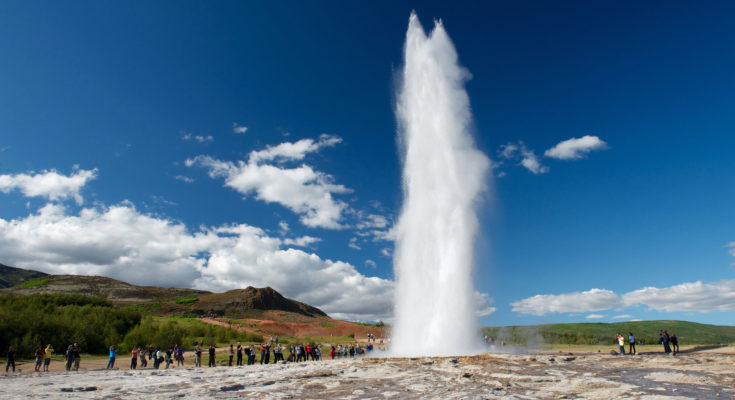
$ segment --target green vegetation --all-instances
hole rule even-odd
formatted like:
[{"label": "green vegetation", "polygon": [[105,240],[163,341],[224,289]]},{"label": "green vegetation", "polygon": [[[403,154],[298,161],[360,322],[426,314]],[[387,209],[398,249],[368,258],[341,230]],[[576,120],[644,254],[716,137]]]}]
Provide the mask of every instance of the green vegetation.
[{"label": "green vegetation", "polygon": [[48,283],[49,282],[49,278],[43,278],[39,279],[25,282],[17,286],[20,288],[27,288],[44,285]]},{"label": "green vegetation", "polygon": [[336,326],[336,324],[324,322],[320,323],[320,326],[326,328],[331,328]]},{"label": "green vegetation", "polygon": [[126,333],[141,321],[141,313],[128,309],[114,309],[110,302],[104,299],[80,295],[42,294],[35,294],[27,296],[0,295],[0,348],[6,349],[11,345],[16,347],[19,357],[31,356],[37,346],[53,345],[57,352],[62,352],[69,344],[77,342],[84,352],[102,353],[112,344],[120,342]]},{"label": "green vegetation", "polygon": [[189,297],[184,297],[176,299],[175,302],[177,304],[188,304],[196,302],[200,299],[197,298],[199,297],[193,296]]},{"label": "green vegetation", "polygon": [[527,345],[554,344],[583,345],[605,345],[614,344],[616,335],[619,332],[627,338],[628,332],[633,332],[637,340],[645,344],[658,344],[660,329],[676,334],[680,344],[723,344],[735,342],[735,327],[710,325],[683,321],[638,321],[636,322],[556,324],[532,326],[483,327],[483,334],[507,343]]}]

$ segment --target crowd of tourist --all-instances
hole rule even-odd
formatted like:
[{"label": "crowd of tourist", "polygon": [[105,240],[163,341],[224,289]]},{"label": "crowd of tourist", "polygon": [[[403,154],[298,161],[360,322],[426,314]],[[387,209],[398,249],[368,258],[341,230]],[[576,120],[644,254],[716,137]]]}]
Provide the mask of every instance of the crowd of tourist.
[{"label": "crowd of tourist", "polygon": [[[263,343],[256,345],[231,344],[226,348],[227,360],[221,363],[230,366],[236,366],[285,362],[294,362],[317,361],[322,360],[322,350],[324,346],[312,343],[286,344],[278,343],[279,338],[276,336]],[[130,369],[147,368],[150,361],[153,369],[168,369],[174,365],[183,368],[186,352],[182,346],[176,344],[168,348],[149,346],[133,347],[130,352]],[[328,354],[330,359],[361,356],[372,351],[374,347],[369,338],[367,345],[363,346],[359,344],[342,344],[330,345]],[[217,367],[217,348],[211,343],[205,352],[202,343],[194,342],[193,347],[190,352],[194,359],[194,368],[201,367],[204,353],[208,356],[207,363],[208,367]],[[44,350],[38,346],[35,352],[35,371],[48,371],[54,349],[49,343]],[[64,354],[66,371],[78,371],[81,358],[81,349],[78,343],[69,346]],[[15,372],[16,350],[10,345],[7,355],[6,373],[10,371]],[[110,345],[109,350],[109,357],[106,369],[114,369],[118,357],[116,345]]]},{"label": "crowd of tourist", "polygon": [[[666,354],[672,353],[675,354],[680,352],[679,348],[678,339],[674,333],[670,334],[665,330],[660,330],[660,337],[657,344],[663,344],[663,349]],[[618,345],[619,355],[626,355],[625,346],[627,342],[628,345],[628,354],[633,355],[637,354],[636,347],[636,343],[640,344],[636,339],[633,333],[629,332],[627,338],[620,333],[617,333],[616,338],[616,344]]]}]

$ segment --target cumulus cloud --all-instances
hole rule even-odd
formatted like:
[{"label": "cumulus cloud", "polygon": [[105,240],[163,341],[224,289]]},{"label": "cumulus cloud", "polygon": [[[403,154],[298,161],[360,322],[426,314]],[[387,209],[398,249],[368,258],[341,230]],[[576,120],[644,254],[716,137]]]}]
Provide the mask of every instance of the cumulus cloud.
[{"label": "cumulus cloud", "polygon": [[627,314],[624,314],[620,315],[616,315],[611,318],[615,320],[620,319],[631,319],[632,317],[631,315]]},{"label": "cumulus cloud", "polygon": [[[533,150],[528,149],[522,141],[518,141],[517,143],[509,143],[505,145],[502,145],[498,153],[498,158],[502,160],[509,160],[518,162],[518,164],[524,167],[534,174],[541,174],[549,172],[549,167],[542,165],[538,158]],[[497,175],[505,175],[501,170]],[[496,165],[501,165],[503,161],[499,161]]]},{"label": "cumulus cloud", "polygon": [[492,307],[493,300],[488,294],[475,291],[474,294],[474,299],[475,313],[477,317],[490,315],[496,311],[496,307]]},{"label": "cumulus cloud", "polygon": [[317,141],[310,138],[300,140],[296,142],[285,142],[275,146],[269,146],[264,150],[256,151],[252,151],[249,156],[249,161],[256,163],[259,162],[277,160],[302,160],[307,154],[315,152],[324,147],[332,147],[341,142],[343,140],[335,135],[321,134]]},{"label": "cumulus cloud", "polygon": [[602,150],[607,148],[607,144],[598,137],[596,136],[586,135],[580,138],[573,138],[560,142],[553,147],[545,151],[544,155],[547,157],[564,160],[570,160],[579,159],[583,157],[588,153],[594,150]]},{"label": "cumulus cloud", "polygon": [[233,123],[233,133],[238,134],[243,134],[247,132],[248,128],[244,126],[242,126],[234,122]]},{"label": "cumulus cloud", "polygon": [[213,137],[208,135],[209,136],[194,135],[191,133],[185,133],[183,137],[183,140],[188,141],[195,141],[199,143],[208,143],[213,142],[214,138]]},{"label": "cumulus cloud", "polygon": [[599,314],[590,314],[585,317],[585,318],[589,320],[596,319],[601,319],[605,317],[605,315]]},{"label": "cumulus cloud", "polygon": [[97,169],[90,170],[76,169],[75,170],[71,175],[67,176],[59,173],[55,170],[45,170],[39,173],[20,174],[10,175],[0,175],[0,191],[7,193],[15,189],[19,190],[27,197],[44,197],[50,200],[59,200],[72,198],[80,205],[84,202],[80,192],[84,185],[97,177]]},{"label": "cumulus cloud", "polygon": [[541,316],[551,313],[583,313],[604,310],[623,305],[620,296],[609,290],[596,288],[583,292],[577,292],[555,295],[538,295],[511,303],[512,310],[519,313],[532,315]]},{"label": "cumulus cloud", "polygon": [[207,156],[199,156],[186,160],[185,165],[190,167],[196,165],[207,168],[210,178],[224,178],[225,185],[245,195],[254,194],[256,199],[280,204],[300,215],[300,220],[305,226],[335,229],[344,228],[340,222],[347,207],[347,203],[335,199],[332,195],[352,192],[345,186],[333,183],[333,176],[317,171],[305,164],[292,168],[264,163],[265,161],[282,160],[302,160],[307,153],[316,151],[320,148],[338,143],[341,139],[323,134],[316,142],[310,139],[304,139],[294,143],[283,143],[277,146],[269,147],[264,150],[251,152],[247,162],[241,161],[236,162],[223,161]]},{"label": "cumulus cloud", "polygon": [[370,320],[388,319],[392,311],[394,281],[362,275],[349,263],[329,260],[299,249],[284,248],[285,241],[268,235],[262,229],[244,224],[231,224],[190,230],[180,222],[141,213],[129,202],[108,207],[84,208],[75,215],[69,214],[63,206],[51,203],[25,218],[6,220],[0,218],[0,252],[3,256],[3,263],[58,274],[76,274],[108,276],[136,284],[187,287],[217,291],[252,286],[271,286],[286,296],[311,304],[338,318]]},{"label": "cumulus cloud", "polygon": [[[609,290],[601,289],[592,289],[588,291],[554,295],[538,295],[511,303],[512,310],[519,313],[540,316],[552,313],[574,313],[598,311],[621,307],[644,306],[657,311],[672,312],[697,312],[730,311],[735,310],[735,279],[704,283],[700,281],[685,283],[664,288],[647,287],[619,295]],[[630,318],[630,315],[624,314],[613,318]]]},{"label": "cumulus cloud", "polygon": [[641,304],[658,311],[692,311],[699,312],[722,311],[730,311],[735,310],[735,280],[724,280],[716,282],[704,283],[700,281],[680,284],[665,288],[647,287],[624,294],[623,299],[626,305],[632,305]]},{"label": "cumulus cloud", "polygon": [[301,247],[307,247],[312,244],[320,242],[321,238],[309,236],[303,236],[295,238],[287,238],[282,241],[286,245],[291,245]]}]

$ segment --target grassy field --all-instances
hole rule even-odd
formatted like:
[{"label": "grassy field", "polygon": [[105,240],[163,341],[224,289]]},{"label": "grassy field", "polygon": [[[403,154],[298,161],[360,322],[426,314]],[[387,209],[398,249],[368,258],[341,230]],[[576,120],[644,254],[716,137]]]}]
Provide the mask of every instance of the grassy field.
[{"label": "grassy field", "polygon": [[684,321],[660,320],[662,321],[645,321],[610,323],[586,323],[558,324],[527,326],[487,327],[483,328],[483,334],[497,339],[502,342],[532,346],[541,346],[546,344],[555,345],[613,345],[618,332],[627,337],[628,333],[632,332],[638,341],[647,345],[658,344],[659,330],[666,330],[670,334],[675,333],[681,345],[699,344],[698,345],[735,343],[735,327],[702,324]]}]

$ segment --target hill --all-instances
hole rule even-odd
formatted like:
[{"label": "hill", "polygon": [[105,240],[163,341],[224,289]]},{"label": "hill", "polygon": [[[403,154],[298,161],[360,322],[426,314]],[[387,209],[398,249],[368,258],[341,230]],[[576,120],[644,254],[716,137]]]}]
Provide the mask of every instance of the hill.
[{"label": "hill", "polygon": [[527,326],[487,327],[483,328],[483,334],[505,342],[525,345],[548,344],[598,344],[602,345],[613,344],[618,332],[627,337],[629,332],[633,332],[637,339],[645,344],[658,344],[659,330],[667,330],[670,334],[675,333],[682,344],[722,344],[735,342],[735,326],[722,326],[683,321],[665,320],[655,320],[653,321],[643,321],[608,323],[584,323],[554,324]]},{"label": "hill", "polygon": [[304,303],[286,298],[270,287],[262,288],[250,287],[232,290],[222,293],[214,293],[202,290],[183,288],[163,288],[151,286],[139,286],[107,277],[74,275],[52,275],[6,266],[0,272],[0,279],[15,284],[11,287],[0,289],[0,294],[30,295],[35,294],[76,294],[103,298],[110,301],[117,306],[137,306],[151,314],[160,315],[174,315],[191,314],[235,317],[261,317],[265,311],[279,311],[296,314],[307,317],[329,317],[322,310]]},{"label": "hill", "polygon": [[18,285],[28,281],[40,278],[48,275],[44,273],[37,271],[23,269],[0,264],[0,288],[6,288]]}]

